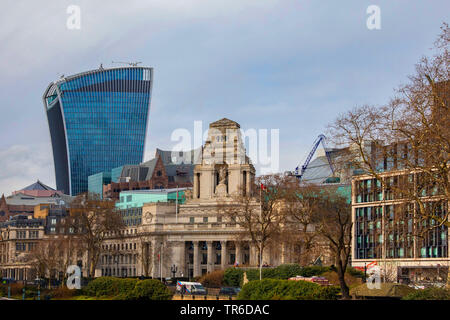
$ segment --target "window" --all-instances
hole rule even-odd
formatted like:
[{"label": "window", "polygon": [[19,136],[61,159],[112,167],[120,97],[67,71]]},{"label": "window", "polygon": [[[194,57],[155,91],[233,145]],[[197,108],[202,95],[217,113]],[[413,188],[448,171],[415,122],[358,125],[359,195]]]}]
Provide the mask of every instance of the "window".
[{"label": "window", "polygon": [[208,221],[208,217],[203,217],[203,223],[207,223]]},{"label": "window", "polygon": [[130,202],[132,201],[132,195],[129,195],[125,198],[128,199],[125,201]]},{"label": "window", "polygon": [[16,251],[25,251],[26,249],[26,244],[24,243],[16,243]]},{"label": "window", "polygon": [[162,173],[159,169],[157,172],[157,176],[159,177],[163,174]]},{"label": "window", "polygon": [[190,217],[189,223],[192,224],[195,222],[195,218],[194,217]]}]

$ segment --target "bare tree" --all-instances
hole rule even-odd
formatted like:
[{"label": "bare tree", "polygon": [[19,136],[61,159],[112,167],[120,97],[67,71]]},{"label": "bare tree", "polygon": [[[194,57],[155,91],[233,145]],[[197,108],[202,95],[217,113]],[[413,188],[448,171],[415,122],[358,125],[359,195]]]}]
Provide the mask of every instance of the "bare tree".
[{"label": "bare tree", "polygon": [[219,212],[228,218],[231,222],[235,223],[244,230],[242,235],[246,238],[250,238],[255,245],[259,253],[258,265],[259,265],[261,275],[262,259],[265,250],[271,242],[278,238],[285,220],[285,215],[281,205],[281,201],[283,197],[286,177],[281,175],[269,175],[258,178],[257,185],[253,186],[254,191],[250,193],[241,192],[232,196],[232,201],[222,203],[219,207]]},{"label": "bare tree", "polygon": [[345,273],[348,265],[351,252],[352,229],[351,206],[347,198],[339,194],[337,187],[331,186],[326,186],[321,191],[319,204],[316,211],[317,225],[316,230],[317,234],[325,238],[328,242],[335,259],[335,264],[340,284],[343,299],[350,299],[349,290],[345,280]]},{"label": "bare tree", "polygon": [[78,240],[75,236],[59,235],[54,235],[42,240],[35,247],[27,258],[27,260],[32,266],[39,278],[43,278],[48,277],[49,285],[52,279],[58,279],[62,281],[61,284],[63,284],[66,277],[66,272],[69,265],[74,264],[78,250],[80,249]]},{"label": "bare tree", "polygon": [[[368,106],[358,107],[339,116],[329,127],[330,134],[337,145],[347,146],[347,160],[352,163],[353,167],[373,176],[388,192],[392,192],[396,199],[401,199],[415,203],[419,220],[427,221],[431,219],[438,222],[434,227],[445,225],[449,226],[448,217],[448,210],[441,210],[443,214],[436,214],[440,207],[447,205],[450,195],[450,168],[449,164],[450,144],[450,117],[449,106],[450,96],[449,49],[450,27],[443,23],[442,32],[435,43],[435,54],[431,57],[423,57],[416,67],[415,74],[409,77],[409,82],[398,89],[396,95],[388,105],[379,107]],[[396,170],[403,178],[393,179],[385,179],[382,172]]]},{"label": "bare tree", "polygon": [[89,193],[85,193],[76,197],[71,204],[70,213],[70,218],[67,219],[67,224],[70,233],[77,235],[87,254],[87,263],[88,277],[93,277],[101,252],[102,245],[111,233],[120,236],[122,230],[125,226],[121,216],[115,208],[115,202],[111,200],[102,200],[97,194]]},{"label": "bare tree", "polygon": [[152,262],[152,258],[154,255],[155,251],[153,247],[152,245],[151,247],[151,237],[147,235],[139,235],[137,238],[139,251],[138,256],[138,260],[139,258],[142,268],[142,276],[147,277],[151,276],[153,266]]},{"label": "bare tree", "polygon": [[317,220],[316,214],[319,208],[320,198],[320,189],[317,185],[306,184],[300,185],[297,179],[294,176],[292,181],[287,181],[285,195],[283,203],[286,216],[286,220],[285,227],[282,234],[285,242],[292,244],[299,249],[299,256],[300,264],[305,265],[309,264],[315,257],[312,257],[316,252],[319,240],[318,234],[314,231]]}]

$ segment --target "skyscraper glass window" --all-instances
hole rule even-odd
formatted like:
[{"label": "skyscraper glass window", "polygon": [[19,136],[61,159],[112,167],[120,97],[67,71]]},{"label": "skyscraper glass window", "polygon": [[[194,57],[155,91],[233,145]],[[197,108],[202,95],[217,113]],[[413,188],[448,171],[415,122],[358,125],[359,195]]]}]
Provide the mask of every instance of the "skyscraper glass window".
[{"label": "skyscraper glass window", "polygon": [[144,67],[124,67],[107,69],[102,68],[62,78],[50,84],[44,93],[43,100],[48,120],[53,152],[57,189],[73,196],[88,190],[88,176],[100,172],[109,171],[114,168],[127,164],[137,164],[143,161],[145,142],[147,129],[153,79],[153,69]]}]

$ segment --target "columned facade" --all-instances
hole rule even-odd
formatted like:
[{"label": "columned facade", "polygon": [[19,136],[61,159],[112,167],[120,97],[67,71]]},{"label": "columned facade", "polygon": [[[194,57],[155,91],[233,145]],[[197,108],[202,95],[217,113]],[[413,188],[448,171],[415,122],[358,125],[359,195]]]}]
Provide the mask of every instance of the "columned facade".
[{"label": "columned facade", "polygon": [[[142,209],[142,224],[137,227],[137,232],[132,233],[135,239],[145,236],[153,249],[147,259],[138,253],[138,263],[143,264],[148,260],[152,261],[151,275],[156,278],[162,277],[185,277],[192,280],[208,273],[234,266],[239,267],[259,267],[259,253],[246,231],[229,217],[221,213],[222,209],[228,207],[236,208],[235,196],[251,196],[255,177],[255,169],[246,155],[239,124],[226,118],[210,124],[207,141],[202,149],[200,163],[195,166],[193,189],[186,197],[186,202],[178,206],[178,214],[175,213],[175,203],[146,203]],[[270,265],[279,264],[279,250],[265,250],[263,262]],[[136,270],[144,270],[143,266],[137,266]],[[283,259],[282,262],[289,263],[288,259]]]}]

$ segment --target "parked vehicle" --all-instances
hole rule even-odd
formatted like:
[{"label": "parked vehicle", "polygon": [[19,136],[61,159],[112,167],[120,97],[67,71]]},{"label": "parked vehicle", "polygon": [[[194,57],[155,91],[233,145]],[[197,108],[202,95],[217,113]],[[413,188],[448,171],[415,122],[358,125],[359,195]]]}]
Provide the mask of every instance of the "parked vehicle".
[{"label": "parked vehicle", "polygon": [[202,295],[206,295],[207,293],[206,289],[205,289],[201,283],[197,282],[190,282],[178,281],[177,283],[176,292],[179,293],[183,294]]},{"label": "parked vehicle", "polygon": [[237,295],[240,291],[241,289],[238,287],[222,287],[219,292],[219,295]]}]

